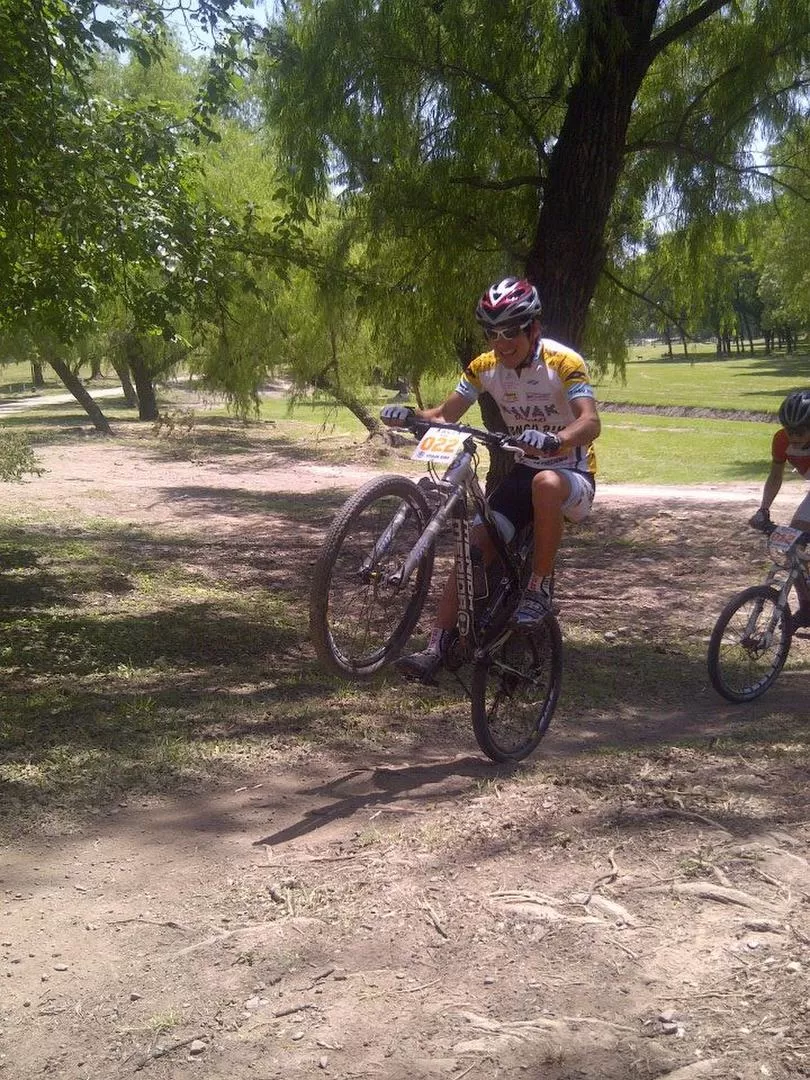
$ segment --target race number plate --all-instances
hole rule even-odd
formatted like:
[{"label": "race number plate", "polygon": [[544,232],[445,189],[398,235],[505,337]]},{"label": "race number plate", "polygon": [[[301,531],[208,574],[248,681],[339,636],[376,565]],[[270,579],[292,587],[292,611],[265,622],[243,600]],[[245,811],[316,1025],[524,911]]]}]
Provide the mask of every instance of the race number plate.
[{"label": "race number plate", "polygon": [[778,526],[770,535],[768,541],[769,554],[774,562],[778,565],[784,566],[788,563],[791,550],[801,535],[801,531],[792,528],[788,526]]},{"label": "race number plate", "polygon": [[422,437],[412,455],[412,460],[431,461],[446,465],[453,461],[463,444],[463,434],[459,432],[449,431],[438,428],[430,428]]}]

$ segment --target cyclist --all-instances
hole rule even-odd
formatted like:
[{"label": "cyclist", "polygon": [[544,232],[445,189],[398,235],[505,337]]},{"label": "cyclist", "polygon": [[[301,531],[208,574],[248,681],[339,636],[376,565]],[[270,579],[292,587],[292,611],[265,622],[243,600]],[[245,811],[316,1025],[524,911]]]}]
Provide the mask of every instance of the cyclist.
[{"label": "cyclist", "polygon": [[[527,455],[500,484],[489,501],[508,539],[531,521],[534,528],[532,573],[513,622],[524,629],[539,624],[552,609],[552,578],[554,563],[566,520],[579,523],[589,515],[594,495],[595,456],[591,444],[601,430],[594,394],[583,358],[571,349],[541,335],[541,302],[536,288],[527,280],[509,277],[490,286],[479,300],[475,314],[491,348],[471,361],[451,395],[439,406],[418,411],[403,405],[384,406],[380,416],[388,426],[403,426],[411,417],[455,424],[482,392],[489,392],[498,406],[507,432],[515,437]],[[457,621],[458,605],[455,577],[451,574],[440,600],[436,621],[426,650],[401,658],[397,665],[401,671],[430,682],[440,664]],[[485,529],[475,529],[474,539],[487,565],[496,554]]]},{"label": "cyclist", "polygon": [[[769,510],[782,486],[785,467],[788,463],[800,473],[806,480],[810,481],[810,388],[793,392],[786,397],[779,408],[778,416],[781,427],[774,435],[772,441],[770,471],[764,485],[760,507],[748,522],[754,527],[762,530],[772,524]],[[794,629],[804,626],[810,626],[810,595],[804,582],[800,579],[796,587],[799,598],[799,609],[794,618]],[[807,494],[797,508],[790,523],[793,528],[810,532],[810,494]]]}]

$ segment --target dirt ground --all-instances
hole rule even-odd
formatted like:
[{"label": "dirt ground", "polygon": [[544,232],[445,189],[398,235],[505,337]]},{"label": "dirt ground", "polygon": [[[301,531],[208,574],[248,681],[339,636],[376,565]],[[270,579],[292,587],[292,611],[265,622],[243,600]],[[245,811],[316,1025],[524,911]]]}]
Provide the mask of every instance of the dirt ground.
[{"label": "dirt ground", "polygon": [[[0,886],[0,1076],[8,1080],[146,1077],[218,1080],[289,1078],[515,1078],[629,1080],[810,1076],[810,820],[806,752],[810,669],[787,672],[760,703],[734,708],[714,696],[703,673],[689,669],[668,700],[590,699],[588,686],[564,689],[560,716],[532,762],[515,770],[498,769],[441,730],[406,753],[333,755],[321,749],[263,768],[239,784],[176,798],[132,800],[65,830],[26,832],[3,850]],[[616,648],[617,670],[638,650],[671,650],[661,631],[687,608],[695,612],[694,635],[703,641],[725,598],[759,577],[741,521],[757,507],[758,487],[726,489],[600,489],[589,548],[562,551],[560,580],[563,629],[589,625],[599,646]],[[45,476],[1,491],[6,509],[17,516],[51,509],[65,521],[109,517],[162,530],[275,544],[282,527],[258,496],[268,493],[352,489],[370,475],[369,467],[314,464],[281,448],[167,461],[131,438],[109,445],[89,440],[42,448]],[[671,541],[667,565],[642,550],[645,531]],[[300,540],[301,560],[311,559],[323,530],[314,528]],[[749,744],[728,737],[743,725],[758,733]],[[785,517],[797,496],[792,487],[775,508]],[[576,689],[583,707],[565,710],[565,697]],[[633,540],[633,562],[621,563],[621,546]],[[245,513],[245,492],[257,495],[255,511]]]}]

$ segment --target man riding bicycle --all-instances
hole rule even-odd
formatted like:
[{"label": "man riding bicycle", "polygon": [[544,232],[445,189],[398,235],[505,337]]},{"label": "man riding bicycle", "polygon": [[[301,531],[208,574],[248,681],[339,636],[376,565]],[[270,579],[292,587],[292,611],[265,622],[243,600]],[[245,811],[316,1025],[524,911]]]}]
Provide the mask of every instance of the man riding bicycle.
[{"label": "man riding bicycle", "polygon": [[[526,280],[509,277],[491,286],[480,299],[475,314],[492,349],[472,359],[454,390],[442,405],[422,411],[399,405],[384,406],[380,416],[388,426],[404,426],[411,418],[455,424],[484,391],[490,394],[499,408],[506,430],[528,455],[506,476],[488,501],[508,539],[532,521],[534,532],[532,573],[513,622],[519,627],[530,628],[540,623],[552,609],[552,575],[565,521],[582,522],[589,514],[595,493],[595,456],[591,444],[600,432],[600,422],[584,359],[575,351],[541,335],[541,302],[536,288]],[[403,672],[429,682],[440,665],[458,618],[458,600],[454,574],[450,576],[439,603],[436,622],[426,649],[399,659],[397,666]],[[486,529],[476,528],[473,538],[487,566],[496,555]]]},{"label": "man riding bicycle", "polygon": [[[760,507],[749,521],[754,528],[763,529],[772,524],[769,510],[781,488],[786,464],[789,464],[810,482],[810,389],[802,389],[789,394],[783,401],[778,414],[781,427],[773,436],[771,451],[771,467],[764,485]],[[810,625],[810,595],[803,581],[798,581],[796,587],[799,599],[799,609],[794,618],[794,629]],[[797,508],[790,523],[792,528],[810,532],[810,494],[807,494]]]}]

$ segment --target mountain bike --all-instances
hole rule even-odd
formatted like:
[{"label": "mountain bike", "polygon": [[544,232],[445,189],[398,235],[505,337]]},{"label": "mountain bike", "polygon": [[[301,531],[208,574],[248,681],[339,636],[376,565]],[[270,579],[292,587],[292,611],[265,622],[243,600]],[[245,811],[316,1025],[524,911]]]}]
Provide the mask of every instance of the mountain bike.
[{"label": "mountain bike", "polygon": [[[532,541],[530,528],[508,542],[503,537],[478,479],[479,445],[507,450],[519,461],[524,451],[507,436],[463,425],[413,420],[408,426],[419,441],[412,457],[427,464],[428,474],[416,482],[402,475],[383,475],[368,482],[342,506],[333,521],[315,565],[310,594],[310,631],[316,653],[326,668],[343,677],[362,679],[374,675],[397,658],[415,629],[429,591],[438,539],[452,529],[459,614],[453,641],[442,660],[445,668],[455,674],[471,701],[473,730],[479,746],[493,761],[520,761],[535,749],[548,728],[558,700],[562,674],[562,636],[557,618],[550,614],[533,630],[519,630],[510,624],[530,573]],[[497,557],[485,568],[479,551],[470,543],[473,524],[486,528]],[[469,689],[457,673],[466,665],[473,666]]]},{"label": "mountain bike", "polygon": [[794,630],[794,621],[789,602],[790,593],[802,578],[810,587],[810,534],[785,526],[771,526],[765,530],[768,534],[768,554],[774,564],[763,583],[746,589],[730,600],[721,613],[711,635],[708,648],[708,673],[713,686],[727,700],[737,703],[753,701],[768,690],[783,669],[794,636],[808,637],[806,633]]}]

